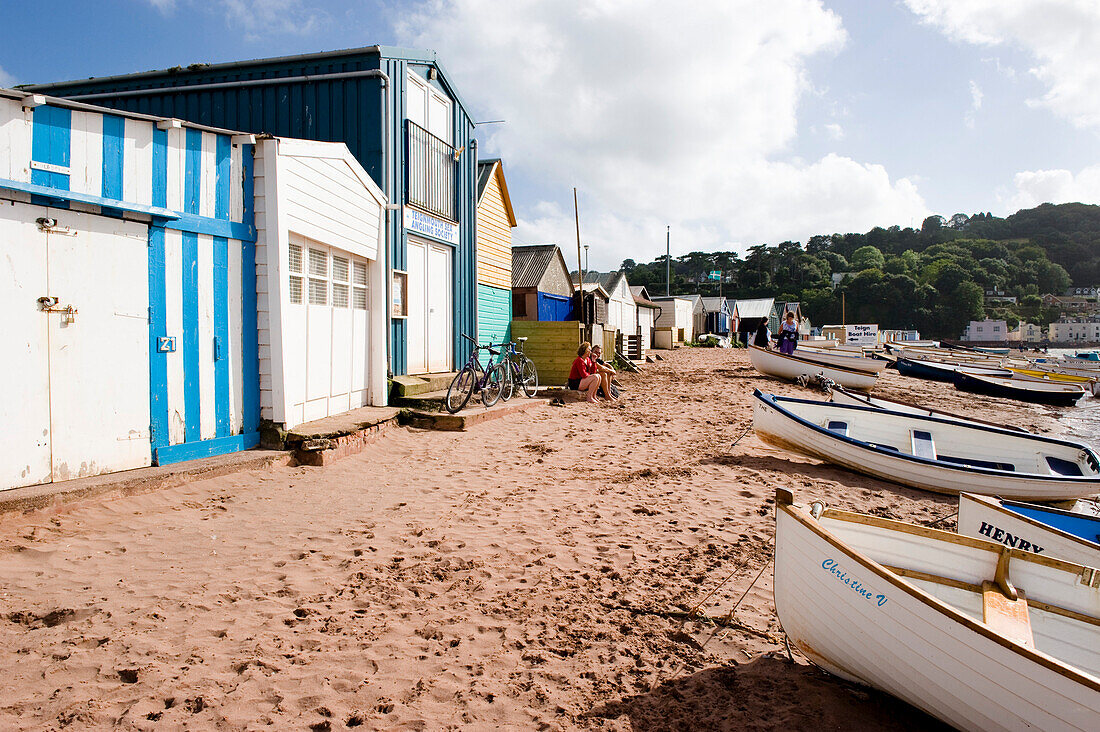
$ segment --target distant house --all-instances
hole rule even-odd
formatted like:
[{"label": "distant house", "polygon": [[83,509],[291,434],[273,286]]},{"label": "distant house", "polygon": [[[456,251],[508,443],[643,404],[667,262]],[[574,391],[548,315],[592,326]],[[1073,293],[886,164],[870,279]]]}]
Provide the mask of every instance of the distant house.
[{"label": "distant house", "polygon": [[982,321],[971,321],[964,332],[962,340],[967,341],[1003,341],[1007,340],[1008,329],[1006,321],[986,319]]},{"label": "distant house", "polygon": [[478,163],[478,185],[476,241],[477,313],[477,336],[480,344],[499,343],[508,339],[512,314],[512,249],[511,230],[517,224],[500,159],[489,159]]},{"label": "distant house", "polygon": [[1043,341],[1045,337],[1044,331],[1039,325],[1025,322],[1020,322],[1018,329],[1020,341],[1024,343],[1039,343]]},{"label": "distant house", "polygon": [[702,297],[702,303],[706,317],[705,326],[703,332],[724,336],[731,335],[733,315],[730,310],[727,299],[720,297]]},{"label": "distant house", "polygon": [[857,273],[851,272],[840,272],[831,274],[831,287],[835,290],[842,282],[844,278],[852,276]]},{"label": "distant house", "polygon": [[1050,324],[1050,341],[1054,343],[1100,343],[1100,318],[1092,317],[1064,317]]},{"label": "distant house", "polygon": [[571,282],[563,254],[556,245],[513,246],[512,251],[512,320],[559,321],[576,320],[575,307],[575,290]]},{"label": "distant house", "polygon": [[1092,287],[1072,287],[1067,289],[1065,293],[1065,297],[1072,297],[1097,298],[1100,293],[1100,288],[1094,286]]},{"label": "distant house", "polygon": [[1015,304],[1018,299],[1014,296],[1008,296],[999,287],[984,291],[984,301],[988,304],[1003,304],[1008,303]]},{"label": "distant house", "polygon": [[1082,313],[1095,311],[1097,307],[1096,303],[1085,298],[1077,296],[1061,297],[1051,294],[1042,295],[1043,305],[1047,307],[1057,307],[1062,313]]},{"label": "distant house", "polygon": [[762,322],[770,322],[769,327],[774,336],[776,329],[770,325],[771,320],[774,315],[775,303],[774,298],[760,298],[756,299],[743,299],[735,301],[735,316],[737,320],[737,331],[742,342],[748,344],[752,342],[752,337]]}]

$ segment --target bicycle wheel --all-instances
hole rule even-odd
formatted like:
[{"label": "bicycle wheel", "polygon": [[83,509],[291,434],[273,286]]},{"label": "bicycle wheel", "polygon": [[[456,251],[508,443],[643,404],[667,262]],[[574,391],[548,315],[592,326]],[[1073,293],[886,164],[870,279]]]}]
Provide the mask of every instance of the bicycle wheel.
[{"label": "bicycle wheel", "polygon": [[452,414],[456,413],[466,406],[472,396],[477,377],[476,372],[472,366],[467,365],[455,376],[448,388],[444,403],[445,410]]},{"label": "bicycle wheel", "polygon": [[516,373],[517,368],[514,362],[508,361],[504,362],[505,370],[504,368],[505,377],[501,387],[501,398],[504,402],[510,400],[519,387],[517,383],[518,379]]},{"label": "bicycle wheel", "polygon": [[538,377],[537,370],[533,362],[529,359],[525,358],[520,369],[520,383],[523,390],[527,397],[535,397],[538,390]]},{"label": "bicycle wheel", "polygon": [[490,368],[485,378],[485,382],[481,389],[481,396],[484,406],[489,407],[495,404],[500,398],[503,384],[506,379],[504,363],[499,363]]}]

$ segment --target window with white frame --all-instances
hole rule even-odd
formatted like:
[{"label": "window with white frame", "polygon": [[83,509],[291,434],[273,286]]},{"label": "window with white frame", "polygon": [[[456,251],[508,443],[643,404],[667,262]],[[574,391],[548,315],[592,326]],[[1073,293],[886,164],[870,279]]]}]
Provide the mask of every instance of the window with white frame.
[{"label": "window with white frame", "polygon": [[368,292],[368,262],[343,251],[314,244],[304,246],[290,242],[288,261],[288,298],[291,304],[301,305],[304,301],[313,306],[330,306],[334,308],[367,310],[369,301]]}]

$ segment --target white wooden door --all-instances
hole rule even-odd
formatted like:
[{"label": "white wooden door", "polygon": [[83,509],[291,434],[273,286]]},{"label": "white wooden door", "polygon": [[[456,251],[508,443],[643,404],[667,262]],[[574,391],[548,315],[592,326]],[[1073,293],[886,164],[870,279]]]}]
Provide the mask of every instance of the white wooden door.
[{"label": "white wooden door", "polygon": [[51,481],[49,399],[48,316],[39,309],[36,298],[48,295],[45,236],[33,222],[47,211],[38,207],[0,202],[0,307],[3,313],[4,357],[0,359],[0,382],[5,386],[0,401],[0,443],[4,446],[0,458],[0,489],[43,483]]},{"label": "white wooden door", "polygon": [[432,244],[428,248],[427,317],[428,371],[432,373],[446,372],[452,370],[452,309],[453,299],[452,272],[452,251],[449,247]]},{"label": "white wooden door", "polygon": [[46,233],[49,295],[59,298],[59,305],[72,305],[76,313],[70,318],[55,312],[47,316],[49,335],[53,480],[63,480],[151,465],[149,398],[148,233],[144,224],[64,210],[49,209],[58,226]]},{"label": "white wooden door", "polygon": [[409,239],[407,250],[407,271],[408,307],[406,327],[407,374],[428,373],[427,334],[428,311],[427,292],[427,243]]},{"label": "white wooden door", "polygon": [[11,348],[0,362],[0,375],[12,391],[0,400],[0,438],[8,448],[0,458],[0,489],[56,481],[146,466],[152,462],[149,429],[148,239],[146,225],[65,210],[6,203],[0,205],[0,302],[9,318],[4,331]]}]

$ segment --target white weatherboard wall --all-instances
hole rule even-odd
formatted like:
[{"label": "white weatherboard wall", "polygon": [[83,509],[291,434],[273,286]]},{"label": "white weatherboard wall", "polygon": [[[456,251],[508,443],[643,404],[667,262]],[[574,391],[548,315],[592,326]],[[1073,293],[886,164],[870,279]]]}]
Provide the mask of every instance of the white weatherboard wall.
[{"label": "white weatherboard wall", "polygon": [[0,263],[0,302],[4,307],[10,352],[0,362],[0,376],[20,390],[0,399],[0,489],[192,459],[248,448],[258,443],[259,401],[255,360],[255,283],[251,197],[244,183],[251,178],[251,137],[169,120],[0,90]]},{"label": "white weatherboard wall", "polygon": [[281,139],[266,139],[257,146],[255,181],[257,228],[257,280],[261,416],[287,428],[362,406],[386,404],[386,295],[385,268],[381,258],[385,252],[385,196],[343,144]]}]

